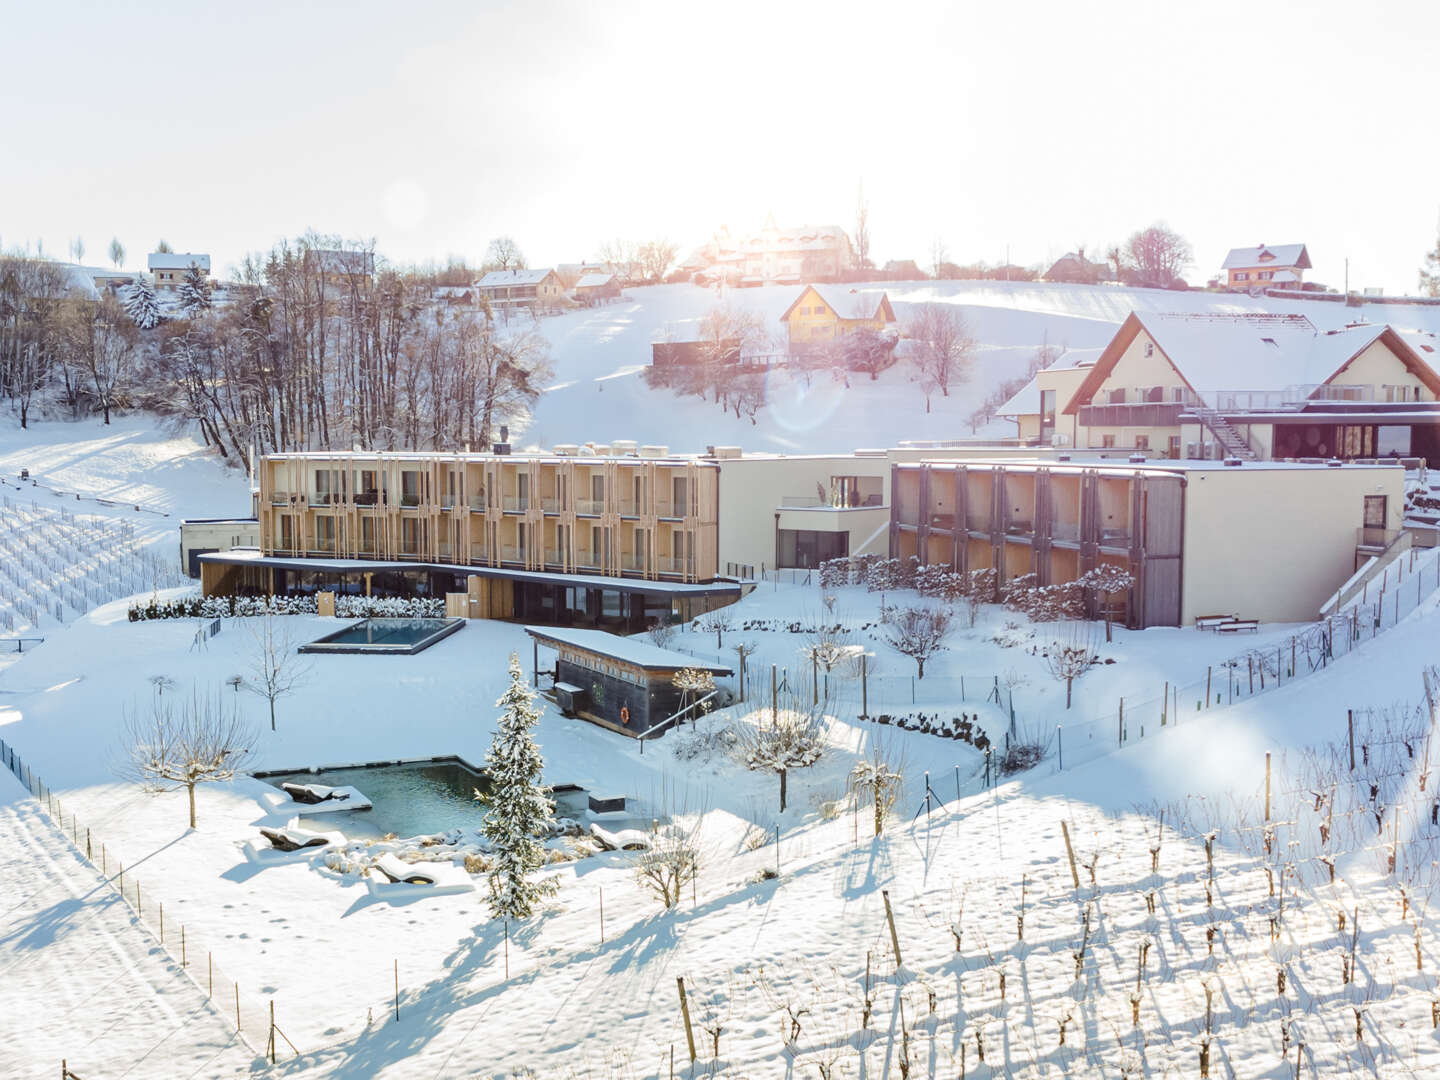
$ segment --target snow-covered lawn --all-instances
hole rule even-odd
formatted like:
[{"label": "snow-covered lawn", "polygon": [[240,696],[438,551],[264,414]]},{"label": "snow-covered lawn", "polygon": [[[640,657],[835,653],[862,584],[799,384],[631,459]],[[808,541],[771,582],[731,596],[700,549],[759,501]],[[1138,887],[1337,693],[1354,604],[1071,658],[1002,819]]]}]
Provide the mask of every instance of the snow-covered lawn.
[{"label": "snow-covered lawn", "polygon": [[[639,889],[620,853],[559,866],[560,895],[532,925],[512,928],[507,983],[504,930],[486,921],[480,894],[378,896],[364,877],[325,869],[323,856],[258,862],[245,847],[262,824],[284,824],[269,786],[253,779],[201,789],[198,831],[185,830],[184,795],[150,796],[114,780],[122,712],[149,706],[155,675],[175,681],[168,693],[216,687],[245,670],[255,649],[243,620],[232,620],[199,651],[191,621],[128,623],[123,603],[105,606],[60,633],[3,675],[0,733],[126,870],[127,888],[141,882],[151,924],[156,906],[239,985],[247,1018],[274,1001],[279,1025],[318,1074],[402,1076],[580,1061],[598,1069],[616,1047],[631,1048],[636,1075],[646,1075],[677,1037],[673,977],[683,974],[705,993],[734,996],[720,1057],[738,1070],[779,1067],[784,1059],[772,996],[812,997],[853,978],[887,938],[876,888],[887,888],[916,941],[899,992],[881,961],[888,996],[872,1025],[898,1025],[898,991],[913,1025],[920,978],[946,986],[950,1021],[935,1020],[935,1055],[957,1055],[955,979],[968,1001],[992,992],[972,984],[1004,952],[1031,983],[1025,1021],[1012,1018],[1011,1075],[1044,1075],[1047,1016],[1073,993],[1060,980],[1076,910],[1055,838],[1059,817],[1116,858],[1115,903],[1136,904],[1149,872],[1137,821],[1116,825],[1106,817],[1149,802],[1253,792],[1266,746],[1298,746],[1343,729],[1343,708],[1414,697],[1437,619],[1430,603],[1425,613],[1326,671],[1243,705],[1211,712],[1141,746],[1055,776],[1053,759],[1015,785],[919,815],[924,771],[944,799],[952,771],[974,776],[980,756],[963,743],[856,721],[853,682],[833,677],[837,716],[828,753],[815,768],[790,772],[788,813],[778,815],[776,777],[747,771],[724,755],[677,760],[686,732],[668,735],[641,755],[635,743],[547,710],[537,730],[550,780],[632,798],[641,816],[703,811],[707,862],[692,906],[666,917]],[[257,769],[452,755],[482,760],[511,649],[529,663],[529,641],[515,625],[478,622],[415,657],[316,656],[308,685],[280,703],[278,731],[263,730]],[[1009,718],[991,703],[946,701],[958,678],[1010,665],[1020,724],[1063,721],[1063,691],[1024,644],[1004,647],[992,638],[1027,640],[1023,618],[989,608],[928,667],[915,709],[972,713],[1000,741]],[[1100,711],[1110,699],[1233,651],[1235,643],[1192,631],[1117,631],[1105,664],[1080,679],[1074,710]],[[1154,1008],[1193,1019],[1196,954],[1198,841],[1174,840],[1175,864],[1192,872],[1160,883],[1174,894],[1174,927],[1126,913],[1123,934],[1172,935]],[[983,947],[955,958],[942,913],[968,882],[978,897],[1010,890],[1024,876],[1034,891],[1036,938],[1002,951],[998,927],[983,931]],[[906,760],[909,775],[891,838],[872,843],[844,788],[850,763],[877,743]],[[1225,861],[1245,895],[1229,900],[1227,953],[1254,995],[1270,953],[1252,923],[1254,853],[1225,848]],[[725,647],[753,640],[764,679],[742,714],[766,703],[770,662],[809,678],[804,634],[755,629],[725,632]],[[758,590],[733,610],[735,623],[821,619],[818,589],[783,585]],[[879,595],[841,589],[834,608],[874,654],[877,679],[910,677],[875,625]],[[1153,1053],[1176,1066],[1194,1052],[1189,1027],[1167,1019],[1176,1030],[1146,1031]],[[1122,1008],[1128,943],[1093,984],[1107,1011]],[[827,1043],[859,1028],[837,1001],[816,1001]],[[334,628],[334,620],[299,615],[283,620],[300,641]],[[777,857],[768,835],[779,823],[782,882],[750,882]],[[674,643],[715,654],[714,633],[691,627]],[[995,901],[970,900],[979,925],[1005,925]],[[1296,952],[1331,947],[1314,918]],[[1090,1054],[1104,1061],[1105,1025],[1094,1021]],[[401,1020],[387,1020],[399,960]],[[259,722],[264,701],[242,694],[239,703]],[[873,1069],[894,1053],[883,1038],[871,1052]],[[603,889],[607,943],[599,941]]]}]

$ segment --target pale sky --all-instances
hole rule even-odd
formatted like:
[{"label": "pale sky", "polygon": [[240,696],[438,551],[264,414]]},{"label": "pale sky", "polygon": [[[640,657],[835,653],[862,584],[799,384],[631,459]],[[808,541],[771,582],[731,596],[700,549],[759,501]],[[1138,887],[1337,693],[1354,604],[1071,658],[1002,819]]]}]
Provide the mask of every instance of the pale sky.
[{"label": "pale sky", "polygon": [[1440,145],[1433,125],[1440,4],[1432,2],[1073,3],[638,3],[232,2],[0,3],[0,245],[64,255],[77,235],[95,264],[117,234],[135,266],[162,236],[177,249],[211,253],[218,271],[305,229],[369,238],[393,261],[479,259],[490,236],[511,233],[535,266],[593,257],[604,239],[670,237],[687,250],[722,223],[741,231],[772,213],[784,223],[853,223],[857,186],[863,179],[876,261],[912,257],[925,266],[937,235],[956,261],[1041,263],[1083,242],[1090,253],[1159,218],[1186,236],[1196,249],[1189,280],[1203,284],[1230,246],[1307,242],[1315,265],[1310,277],[1340,288],[1348,256],[1351,286],[1410,292],[1440,216]]}]

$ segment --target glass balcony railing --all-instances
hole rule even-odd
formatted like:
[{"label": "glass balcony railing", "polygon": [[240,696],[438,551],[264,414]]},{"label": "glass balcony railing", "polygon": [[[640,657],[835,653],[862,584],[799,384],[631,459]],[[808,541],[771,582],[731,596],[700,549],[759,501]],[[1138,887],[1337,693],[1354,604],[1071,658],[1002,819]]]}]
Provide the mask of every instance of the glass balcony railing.
[{"label": "glass balcony railing", "polygon": [[558,567],[562,564],[561,551],[557,548],[546,548],[544,552],[545,565]]},{"label": "glass balcony railing", "polygon": [[481,543],[470,543],[470,558],[472,562],[484,562],[488,561],[488,550],[485,544]]},{"label": "glass balcony railing", "polygon": [[469,496],[467,502],[470,510],[483,512],[486,508],[485,496],[482,494]]},{"label": "glass balcony railing", "polygon": [[590,499],[577,499],[575,502],[576,513],[583,515],[597,516],[603,513],[604,509],[604,504],[603,500]]},{"label": "glass balcony railing", "polygon": [[586,549],[577,549],[575,553],[575,564],[577,568],[592,570],[601,568],[600,554]]},{"label": "glass balcony railing", "polygon": [[525,555],[523,549],[515,546],[501,545],[500,550],[501,561],[523,563],[525,560]]},{"label": "glass balcony railing", "polygon": [[687,567],[686,560],[682,557],[660,556],[655,559],[657,571],[661,573],[682,574],[686,572]]},{"label": "glass balcony railing", "polygon": [[503,497],[502,507],[504,511],[511,512],[522,512],[528,510],[529,504],[528,497],[516,496],[507,495]]}]

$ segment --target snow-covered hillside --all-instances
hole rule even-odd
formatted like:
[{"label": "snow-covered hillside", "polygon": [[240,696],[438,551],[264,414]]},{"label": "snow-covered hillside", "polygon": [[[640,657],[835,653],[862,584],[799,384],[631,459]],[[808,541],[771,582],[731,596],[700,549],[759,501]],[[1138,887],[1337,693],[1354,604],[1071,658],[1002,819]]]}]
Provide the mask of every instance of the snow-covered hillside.
[{"label": "snow-covered hillside", "polygon": [[[651,344],[669,334],[678,340],[693,338],[702,315],[721,302],[760,312],[773,332],[783,332],[780,316],[799,292],[794,286],[715,291],[684,284],[627,289],[622,301],[540,320],[539,332],[549,340],[556,379],[535,410],[533,424],[516,439],[525,446],[628,438],[689,453],[710,444],[733,444],[756,450],[834,452],[913,439],[951,439],[971,436],[968,416],[997,384],[1023,373],[1041,345],[1075,348],[1103,347],[1129,312],[1267,312],[1304,314],[1323,329],[1358,319],[1392,323],[1401,329],[1440,330],[1440,308],[1397,304],[1350,308],[1340,303],[1121,287],[995,282],[892,282],[843,286],[863,293],[886,291],[902,324],[917,304],[936,302],[959,306],[979,347],[968,379],[945,397],[936,396],[927,415],[923,394],[904,363],[882,374],[876,383],[852,374],[848,385],[825,378],[808,385],[778,370],[769,375],[766,407],[752,421],[722,412],[717,404],[647,389],[640,374],[650,364]],[[980,434],[1014,434],[1013,424],[998,420]]]}]

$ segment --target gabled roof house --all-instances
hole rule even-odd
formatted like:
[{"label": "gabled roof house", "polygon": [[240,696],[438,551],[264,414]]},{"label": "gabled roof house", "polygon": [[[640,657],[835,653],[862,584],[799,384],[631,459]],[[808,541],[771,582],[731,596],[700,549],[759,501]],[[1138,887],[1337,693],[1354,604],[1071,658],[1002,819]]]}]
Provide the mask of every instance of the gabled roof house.
[{"label": "gabled roof house", "polygon": [[1268,245],[1261,244],[1254,247],[1235,248],[1229,251],[1222,265],[1226,273],[1225,286],[1230,289],[1243,291],[1255,288],[1276,287],[1296,287],[1303,283],[1303,272],[1312,266],[1305,244]]}]

